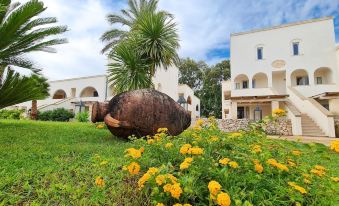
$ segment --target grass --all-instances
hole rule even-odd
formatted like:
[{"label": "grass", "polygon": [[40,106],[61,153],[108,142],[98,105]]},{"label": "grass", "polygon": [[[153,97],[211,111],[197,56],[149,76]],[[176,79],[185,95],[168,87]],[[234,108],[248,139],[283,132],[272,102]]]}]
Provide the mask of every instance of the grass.
[{"label": "grass", "polygon": [[[127,164],[124,152],[126,148],[133,147],[132,143],[126,142],[113,137],[107,129],[97,129],[94,124],[84,123],[67,123],[20,121],[0,120],[0,205],[144,205],[149,204],[136,188],[135,183],[137,179],[128,177],[122,170],[122,166]],[[328,152],[328,148],[320,144],[309,145],[281,140],[268,140],[271,144],[291,150],[296,148],[309,155],[304,160],[312,164],[320,164],[333,171],[332,175],[339,176],[338,164],[339,160],[339,155]],[[101,175],[105,181],[105,187],[99,187],[95,185],[95,178]]]},{"label": "grass", "polygon": [[[121,165],[123,164],[123,153],[128,144],[114,137],[105,129],[96,129],[94,125],[87,123],[64,123],[48,122],[14,121],[2,120],[0,126],[0,205],[24,205],[28,204],[39,205],[98,205],[103,204],[114,205],[118,203],[128,205],[129,200],[123,198],[129,193],[128,188],[122,188],[118,186],[122,181]],[[95,186],[95,178],[100,175],[109,180],[106,184],[105,190],[99,188]],[[104,161],[108,161],[107,165],[97,165]],[[133,205],[132,201],[129,205]]]}]

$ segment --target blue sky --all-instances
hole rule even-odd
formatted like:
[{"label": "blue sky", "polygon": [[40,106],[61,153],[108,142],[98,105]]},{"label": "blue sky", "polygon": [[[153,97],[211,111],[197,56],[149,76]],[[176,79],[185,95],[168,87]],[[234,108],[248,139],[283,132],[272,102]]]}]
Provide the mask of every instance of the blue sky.
[{"label": "blue sky", "polygon": [[[178,52],[181,57],[188,57],[198,60],[203,60],[210,64],[214,64],[224,59],[229,57],[229,41],[230,33],[277,25],[292,22],[326,16],[335,16],[335,23],[336,41],[339,42],[339,0],[159,0],[159,7],[173,14],[178,25],[181,47]],[[100,51],[103,45],[99,40],[100,35],[110,27],[104,18],[108,13],[117,12],[121,9],[127,7],[127,0],[42,0],[48,8],[44,15],[57,17],[61,24],[68,25],[70,30],[66,35],[69,40],[68,44],[57,47],[59,53],[55,54],[36,53],[31,55],[43,68],[44,74],[51,80],[67,78],[91,75],[101,74],[105,73],[107,61]],[[18,0],[25,3],[28,0]]]}]

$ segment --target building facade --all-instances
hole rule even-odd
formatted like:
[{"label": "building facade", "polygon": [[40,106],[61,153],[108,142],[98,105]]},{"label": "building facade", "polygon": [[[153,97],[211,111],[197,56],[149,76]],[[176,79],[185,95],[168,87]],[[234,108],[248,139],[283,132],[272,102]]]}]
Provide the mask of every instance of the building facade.
[{"label": "building facade", "polygon": [[[87,111],[91,114],[92,107],[93,103],[98,101],[101,102],[110,101],[115,95],[114,89],[108,82],[107,75],[95,75],[97,76],[92,76],[68,79],[54,81],[50,81],[50,96],[44,100],[38,100],[38,111],[44,111],[53,110],[59,108],[64,108],[75,113]],[[193,90],[186,85],[179,85],[178,80],[179,73],[178,68],[173,66],[168,68],[167,70],[162,69],[158,69],[152,81],[154,85],[155,89],[168,95],[174,100],[178,102],[179,96],[184,96],[187,104],[183,105],[191,114],[192,119],[199,118],[200,116],[200,100],[195,96]],[[31,102],[26,102],[21,104],[16,105],[10,108],[21,108],[29,112],[31,108]],[[197,112],[196,108],[199,109]]]},{"label": "building facade", "polygon": [[271,114],[273,109],[280,108],[285,109],[292,124],[292,131],[294,135],[335,136],[334,119],[339,116],[339,49],[336,45],[333,18],[325,17],[326,18],[315,19],[246,32],[231,34],[231,80],[222,83],[222,118],[259,120],[265,116]]}]

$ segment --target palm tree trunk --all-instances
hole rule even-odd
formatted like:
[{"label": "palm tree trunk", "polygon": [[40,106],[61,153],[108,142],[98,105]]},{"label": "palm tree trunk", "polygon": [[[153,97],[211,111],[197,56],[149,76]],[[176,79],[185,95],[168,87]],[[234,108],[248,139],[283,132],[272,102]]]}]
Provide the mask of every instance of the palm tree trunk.
[{"label": "palm tree trunk", "polygon": [[32,100],[31,116],[31,120],[37,120],[37,100]]},{"label": "palm tree trunk", "polygon": [[0,64],[0,86],[2,86],[3,76],[4,72],[6,67],[5,66],[1,66]]}]

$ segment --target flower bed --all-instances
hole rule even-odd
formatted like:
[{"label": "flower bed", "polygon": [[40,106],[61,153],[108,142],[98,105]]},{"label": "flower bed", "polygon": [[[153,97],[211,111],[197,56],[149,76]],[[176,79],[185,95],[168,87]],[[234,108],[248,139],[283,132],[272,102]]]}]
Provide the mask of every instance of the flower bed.
[{"label": "flower bed", "polygon": [[290,143],[290,147],[286,147],[286,143],[270,140],[261,132],[257,130],[253,130],[246,132],[224,133],[217,129],[215,120],[211,119],[206,125],[200,120],[193,129],[189,130],[176,137],[169,136],[166,129],[160,129],[155,136],[133,141],[134,147],[126,150],[126,159],[128,163],[124,167],[126,178],[136,179],[137,183],[133,186],[151,200],[151,204],[159,206],[166,205],[186,206],[193,205],[297,205],[332,205],[336,203],[335,195],[338,191],[335,187],[338,181],[335,171],[329,170],[317,160],[311,158],[313,153],[321,152],[332,155],[339,155],[324,146],[312,144],[306,145]]}]

